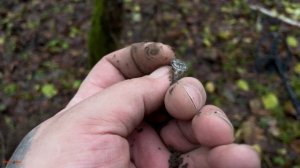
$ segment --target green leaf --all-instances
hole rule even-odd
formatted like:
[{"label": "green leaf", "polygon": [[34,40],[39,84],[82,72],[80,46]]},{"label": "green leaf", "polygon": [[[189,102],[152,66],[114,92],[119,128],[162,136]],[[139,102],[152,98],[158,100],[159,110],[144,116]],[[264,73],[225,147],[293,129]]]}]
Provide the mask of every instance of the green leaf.
[{"label": "green leaf", "polygon": [[5,38],[1,36],[0,37],[0,45],[3,45],[5,41]]},{"label": "green leaf", "polygon": [[246,69],[245,68],[237,67],[236,70],[240,75],[242,75],[246,73]]},{"label": "green leaf", "polygon": [[4,92],[6,95],[11,96],[15,94],[17,89],[17,85],[13,83],[9,84],[8,84],[4,86]]},{"label": "green leaf", "polygon": [[63,50],[67,50],[69,47],[69,43],[68,45],[67,41],[60,39],[54,39],[50,40],[47,44],[47,49],[48,47],[49,51],[54,52],[61,52]]},{"label": "green leaf", "polygon": [[141,13],[137,12],[133,12],[132,15],[132,20],[135,22],[140,22],[142,20],[142,16]]},{"label": "green leaf", "polygon": [[229,39],[232,34],[232,32],[228,30],[223,30],[225,31],[220,31],[218,34],[218,35],[221,39],[225,40]]},{"label": "green leaf", "polygon": [[256,25],[256,30],[257,32],[261,32],[263,28],[263,24],[262,26],[261,22],[257,22]]},{"label": "green leaf", "polygon": [[297,63],[294,68],[294,72],[300,75],[300,63]]},{"label": "green leaf", "polygon": [[300,79],[297,75],[293,75],[291,78],[291,83],[292,87],[296,90],[294,90],[296,94],[296,95],[300,97]]},{"label": "green leaf", "polygon": [[0,113],[4,111],[7,107],[5,104],[0,104]]},{"label": "green leaf", "polygon": [[75,27],[71,27],[69,34],[69,35],[71,38],[75,38],[77,36],[79,36],[77,35],[81,32],[80,31],[79,29]]},{"label": "green leaf", "polygon": [[265,109],[269,110],[274,109],[278,106],[279,102],[277,96],[273,93],[269,93],[267,94],[262,97],[262,101],[265,108]]},{"label": "green leaf", "polygon": [[45,84],[43,85],[41,90],[43,95],[48,98],[51,98],[57,94],[57,90],[54,85],[50,84]]},{"label": "green leaf", "polygon": [[202,41],[205,46],[210,47],[212,46],[212,43],[214,39],[213,35],[211,34],[211,30],[209,26],[205,26],[203,32],[203,41]]},{"label": "green leaf", "polygon": [[129,3],[133,1],[131,0],[124,0],[125,3]]},{"label": "green leaf", "polygon": [[286,155],[287,153],[287,149],[285,148],[279,148],[278,150],[277,148],[277,153],[281,155]]},{"label": "green leaf", "polygon": [[203,44],[208,47],[211,47],[212,45],[209,39],[208,38],[204,38],[203,40]]},{"label": "green leaf", "polygon": [[215,86],[213,82],[210,81],[205,84],[205,89],[208,91],[206,92],[213,93],[214,93],[215,89]]},{"label": "green leaf", "polygon": [[65,50],[69,49],[69,45],[66,41],[62,41],[61,43],[61,47]]},{"label": "green leaf", "polygon": [[133,11],[136,12],[140,12],[141,10],[140,5],[136,4],[133,6]]},{"label": "green leaf", "polygon": [[273,162],[278,165],[283,166],[285,165],[286,161],[284,158],[284,157],[279,156],[275,156],[273,159]]},{"label": "green leaf", "polygon": [[80,87],[81,83],[81,81],[80,80],[76,80],[73,82],[73,86],[71,86],[75,89],[78,89]]},{"label": "green leaf", "polygon": [[286,40],[287,40],[287,44],[291,47],[297,47],[298,46],[298,42],[296,38],[293,36],[288,36]]},{"label": "green leaf", "polygon": [[4,122],[6,126],[10,129],[14,129],[14,122],[11,117],[4,115]]},{"label": "green leaf", "polygon": [[238,88],[243,91],[249,91],[249,86],[247,82],[248,81],[242,80],[244,79],[239,79],[236,84],[237,84]]},{"label": "green leaf", "polygon": [[48,68],[51,69],[57,69],[58,68],[58,64],[53,61],[46,61],[42,63],[44,64],[43,65]]}]

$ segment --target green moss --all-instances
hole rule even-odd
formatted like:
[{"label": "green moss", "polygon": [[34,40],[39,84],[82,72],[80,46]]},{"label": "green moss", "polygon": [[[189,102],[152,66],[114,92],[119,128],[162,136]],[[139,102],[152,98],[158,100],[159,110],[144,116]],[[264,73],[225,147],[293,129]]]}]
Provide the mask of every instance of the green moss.
[{"label": "green moss", "polygon": [[108,20],[106,24],[105,22],[106,7],[107,3],[110,3],[108,1],[100,0],[94,0],[93,5],[92,21],[92,25],[89,34],[88,44],[89,52],[89,62],[90,66],[92,66],[98,62],[102,57],[112,51],[116,48],[116,45],[113,39],[110,34],[110,31],[107,24],[111,24]]}]

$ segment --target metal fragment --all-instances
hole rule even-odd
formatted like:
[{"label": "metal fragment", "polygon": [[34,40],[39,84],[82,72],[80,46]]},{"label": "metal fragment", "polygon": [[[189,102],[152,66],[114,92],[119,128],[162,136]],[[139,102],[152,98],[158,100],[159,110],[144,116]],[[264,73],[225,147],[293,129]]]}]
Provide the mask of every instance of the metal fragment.
[{"label": "metal fragment", "polygon": [[184,74],[187,70],[187,66],[182,60],[178,59],[174,59],[171,61],[172,71],[173,69],[173,74],[172,81],[173,83],[177,81],[184,76]]}]

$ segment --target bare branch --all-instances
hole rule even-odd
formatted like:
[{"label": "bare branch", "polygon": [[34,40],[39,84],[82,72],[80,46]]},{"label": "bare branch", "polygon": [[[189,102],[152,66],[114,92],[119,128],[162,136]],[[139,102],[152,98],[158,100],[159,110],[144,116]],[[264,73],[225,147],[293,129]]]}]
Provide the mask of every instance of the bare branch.
[{"label": "bare branch", "polygon": [[250,9],[258,11],[264,14],[277,19],[281,20],[281,21],[290,25],[295,26],[300,28],[300,22],[297,21],[287,17],[281,14],[279,14],[275,11],[272,11],[261,6],[257,5],[250,5],[252,4],[249,5]]}]

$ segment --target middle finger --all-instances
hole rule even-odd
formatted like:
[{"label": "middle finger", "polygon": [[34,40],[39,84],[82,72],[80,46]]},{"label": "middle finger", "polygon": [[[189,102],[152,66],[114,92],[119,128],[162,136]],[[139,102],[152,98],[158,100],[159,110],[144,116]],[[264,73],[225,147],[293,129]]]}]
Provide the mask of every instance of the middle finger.
[{"label": "middle finger", "polygon": [[220,108],[211,105],[203,106],[205,104],[206,96],[205,91],[201,83],[195,78],[188,77],[180,80],[171,86],[167,92],[165,98],[165,103],[168,113],[176,119],[169,122],[161,131],[161,136],[164,142],[175,149],[184,152],[197,148],[200,144],[206,146],[212,146],[229,143],[233,142],[233,129],[231,124],[225,114]]}]

